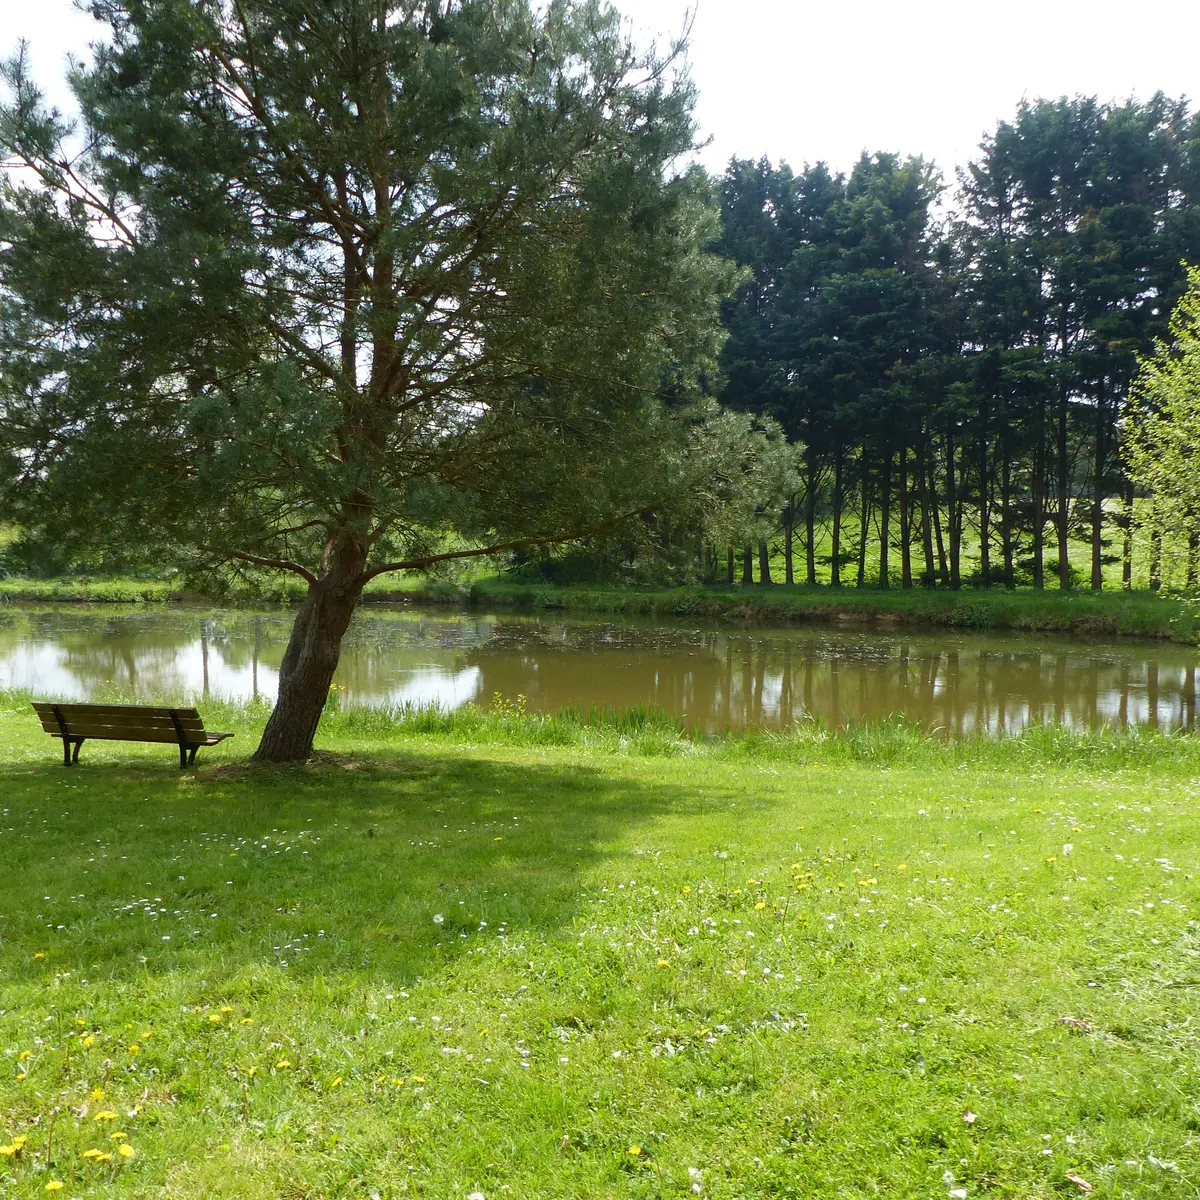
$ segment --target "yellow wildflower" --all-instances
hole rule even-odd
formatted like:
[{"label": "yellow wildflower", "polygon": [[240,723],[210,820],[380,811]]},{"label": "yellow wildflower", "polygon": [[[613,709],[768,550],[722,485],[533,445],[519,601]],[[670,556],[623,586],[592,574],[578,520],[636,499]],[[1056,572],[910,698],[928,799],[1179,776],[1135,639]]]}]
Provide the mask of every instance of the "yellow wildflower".
[{"label": "yellow wildflower", "polygon": [[210,1023],[220,1023],[221,1019],[221,1015],[213,1013],[215,1014],[210,1014],[208,1019]]},{"label": "yellow wildflower", "polygon": [[102,1110],[94,1115],[93,1120],[99,1122],[105,1122],[114,1120],[116,1116],[116,1112],[109,1110]]},{"label": "yellow wildflower", "polygon": [[414,1082],[423,1084],[425,1082],[425,1078],[415,1074],[412,1078]]},{"label": "yellow wildflower", "polygon": [[766,903],[761,901],[755,904],[755,911],[763,911],[766,907]]},{"label": "yellow wildflower", "polygon": [[117,1141],[122,1141],[126,1139],[127,1135],[123,1132],[118,1131],[110,1134],[110,1140]]},{"label": "yellow wildflower", "polygon": [[640,1156],[643,1152],[640,1145],[631,1145],[628,1150],[628,1154],[635,1157]]},{"label": "yellow wildflower", "polygon": [[46,1183],[44,1190],[48,1192],[56,1192],[63,1189],[65,1185],[61,1180],[51,1180]]},{"label": "yellow wildflower", "polygon": [[[44,952],[37,952],[32,956],[36,960],[43,960],[46,956]],[[62,1187],[61,1183],[59,1186]]]},{"label": "yellow wildflower", "polygon": [[897,870],[900,871],[907,871],[907,865],[902,863],[898,865]]},{"label": "yellow wildflower", "polygon": [[24,1050],[18,1056],[18,1062],[23,1062],[32,1057],[32,1051]]},{"label": "yellow wildflower", "polygon": [[106,1093],[104,1089],[96,1085],[89,1094],[89,1099],[93,1101],[100,1101],[105,1097]]},{"label": "yellow wildflower", "polygon": [[132,1056],[137,1056],[140,1052],[140,1045],[137,1043],[131,1043],[127,1048],[127,1052]]},{"label": "yellow wildflower", "polygon": [[692,890],[690,886],[684,886],[682,890],[684,894],[690,894],[691,890]]},{"label": "yellow wildflower", "polygon": [[118,1145],[118,1153],[123,1157],[127,1159],[134,1157],[136,1153],[135,1149],[127,1143],[122,1143]]},{"label": "yellow wildflower", "polygon": [[338,1076],[332,1081],[330,1085],[331,1090],[340,1087],[343,1081],[342,1077]]},{"label": "yellow wildflower", "polygon": [[669,966],[668,960],[661,958],[657,960],[657,966],[661,968]]},{"label": "yellow wildflower", "polygon": [[292,1063],[286,1059],[282,1059],[277,1062],[276,1067],[277,1069],[282,1070],[291,1069]]},{"label": "yellow wildflower", "polygon": [[82,1038],[82,1043],[85,1048],[90,1048],[95,1045],[97,1038],[93,1035],[87,1035]]},{"label": "yellow wildflower", "polygon": [[247,1026],[253,1024],[253,1018],[249,1017],[245,1017],[240,1020],[240,1025]]},{"label": "yellow wildflower", "polygon": [[83,1157],[90,1160],[100,1162],[107,1161],[111,1161],[111,1155],[97,1148],[92,1148],[83,1152]]},{"label": "yellow wildflower", "polygon": [[233,1006],[225,1005],[220,1007],[220,1012],[226,1014],[230,1013],[234,1011]]}]

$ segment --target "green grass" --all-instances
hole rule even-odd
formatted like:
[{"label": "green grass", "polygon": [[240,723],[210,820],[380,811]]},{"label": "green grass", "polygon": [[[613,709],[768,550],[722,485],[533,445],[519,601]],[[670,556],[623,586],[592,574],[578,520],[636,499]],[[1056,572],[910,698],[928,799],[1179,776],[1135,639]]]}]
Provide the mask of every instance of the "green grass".
[{"label": "green grass", "polygon": [[1076,1193],[1073,1170],[1105,1197],[1195,1196],[1200,1181],[1195,800],[1200,754],[1190,738],[1039,731],[1002,743],[942,744],[901,726],[694,741],[655,713],[528,718],[511,704],[493,712],[329,713],[313,765],[268,770],[243,765],[266,710],[206,705],[207,723],[239,734],[181,774],[170,747],[87,743],[78,769],[64,770],[19,694],[0,695],[0,1137],[27,1140],[0,1162],[0,1195],[31,1198],[61,1179],[64,1197],[605,1197],[894,1197],[996,1196],[1040,1200]]}]

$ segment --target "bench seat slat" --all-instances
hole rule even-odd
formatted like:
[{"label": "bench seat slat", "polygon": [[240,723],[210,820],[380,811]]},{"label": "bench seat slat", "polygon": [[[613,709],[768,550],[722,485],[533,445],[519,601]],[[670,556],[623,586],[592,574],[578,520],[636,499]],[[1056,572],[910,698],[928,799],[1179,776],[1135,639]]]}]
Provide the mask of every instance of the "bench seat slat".
[{"label": "bench seat slat", "polygon": [[[157,727],[114,726],[96,725],[69,721],[67,727],[67,737],[72,738],[81,738],[101,740],[121,740],[171,743],[178,744],[180,739],[174,730]],[[193,733],[185,731],[185,741],[200,741],[206,734],[200,731]],[[62,736],[58,729],[50,731],[55,736]]]},{"label": "bench seat slat", "polygon": [[[127,729],[131,730],[158,729],[175,736],[176,726],[172,721],[153,718],[144,718],[140,719],[133,715],[123,718],[83,716],[64,712],[63,717],[69,733],[81,732],[85,728],[107,728],[115,730]],[[205,730],[201,721],[180,721],[178,726],[188,734],[201,734]],[[42,728],[48,732],[59,732],[60,728],[56,718],[41,716]]]},{"label": "bench seat slat", "polygon": [[[105,740],[148,742],[179,745],[178,739],[173,733],[168,735],[159,730],[144,732],[139,731],[103,732],[77,732],[72,728],[67,735],[68,739]],[[202,732],[187,738],[187,745],[215,745],[220,741],[233,736],[231,733]],[[51,736],[62,737],[62,734],[54,729]]]},{"label": "bench seat slat", "polygon": [[[66,714],[118,716],[129,714],[145,716],[161,717],[169,720],[172,709],[168,706],[108,705],[68,702],[56,705]],[[196,708],[183,707],[173,710],[181,719],[199,721],[200,717]],[[54,703],[49,702],[32,702],[36,712],[53,714]]]}]

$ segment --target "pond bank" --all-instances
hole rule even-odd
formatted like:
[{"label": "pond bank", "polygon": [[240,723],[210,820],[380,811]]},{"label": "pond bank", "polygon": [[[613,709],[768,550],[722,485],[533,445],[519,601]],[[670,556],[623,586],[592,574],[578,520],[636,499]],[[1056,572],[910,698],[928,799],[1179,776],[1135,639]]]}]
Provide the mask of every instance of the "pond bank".
[{"label": "pond bank", "polygon": [[[692,617],[745,624],[778,625],[819,622],[866,628],[948,628],[1066,633],[1097,637],[1149,637],[1193,645],[1200,639],[1200,610],[1193,601],[1141,591],[1104,593],[990,589],[936,590],[891,590],[771,585],[743,587],[687,587],[668,589],[536,585],[489,579],[462,586],[428,580],[408,588],[387,587],[379,580],[364,593],[363,604],[430,604],[669,617]],[[205,599],[170,580],[110,579],[37,579],[0,579],[0,602],[179,603]],[[288,579],[265,594],[229,596],[227,602],[244,605],[297,602],[303,593],[303,585]]]}]

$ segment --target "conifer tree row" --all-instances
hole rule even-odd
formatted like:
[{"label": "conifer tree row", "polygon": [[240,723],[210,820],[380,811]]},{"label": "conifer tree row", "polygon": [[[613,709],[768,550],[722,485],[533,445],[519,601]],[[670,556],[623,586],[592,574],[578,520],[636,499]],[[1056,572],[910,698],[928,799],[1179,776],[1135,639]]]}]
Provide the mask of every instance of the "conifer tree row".
[{"label": "conifer tree row", "polygon": [[[749,271],[749,278],[725,307],[724,402],[777,420],[800,454],[796,493],[777,516],[789,581],[960,585],[966,576],[963,547],[971,547],[973,583],[1102,584],[1105,564],[1120,558],[1125,586],[1131,586],[1133,489],[1122,462],[1122,427],[1138,356],[1166,333],[1171,309],[1186,285],[1185,261],[1200,261],[1200,115],[1158,94],[1146,102],[1104,105],[1086,97],[1027,103],[986,137],[949,194],[934,166],[918,158],[866,154],[845,177],[818,163],[794,174],[786,165],[734,160],[720,182],[724,220],[722,251]],[[1070,542],[1090,544],[1090,561],[1071,562]],[[797,540],[804,562],[794,569]]]}]

